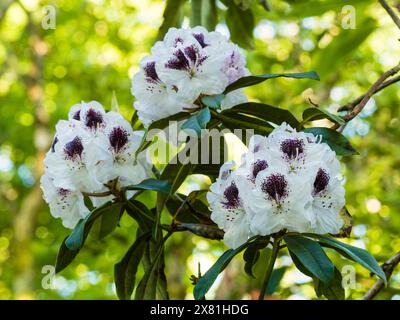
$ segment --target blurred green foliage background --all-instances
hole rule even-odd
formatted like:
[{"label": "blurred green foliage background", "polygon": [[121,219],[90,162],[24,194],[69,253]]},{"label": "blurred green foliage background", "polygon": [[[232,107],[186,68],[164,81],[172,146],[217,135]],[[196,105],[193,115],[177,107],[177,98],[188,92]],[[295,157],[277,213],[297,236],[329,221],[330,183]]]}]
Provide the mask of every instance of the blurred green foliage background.
[{"label": "blurred green foliage background", "polygon": [[[53,289],[46,289],[48,281],[45,265],[53,265],[60,244],[69,231],[63,228],[60,221],[52,218],[41,196],[39,185],[43,157],[51,142],[55,123],[66,116],[70,106],[80,101],[97,100],[109,109],[114,91],[118,100],[121,112],[128,120],[133,114],[130,80],[138,68],[139,60],[147,54],[156,39],[166,3],[160,0],[52,0],[3,1],[0,7],[0,299],[115,299],[113,280],[113,266],[123,255],[134,238],[136,225],[128,218],[123,219],[120,228],[105,240],[90,239],[73,264],[55,278]],[[242,42],[255,48],[246,50],[248,66],[252,73],[297,72],[315,70],[320,74],[322,82],[285,80],[273,80],[246,90],[250,99],[290,109],[297,116],[312,102],[332,111],[358,97],[385,71],[397,64],[400,56],[399,31],[377,1],[357,0],[344,2],[331,0],[271,0],[269,12],[253,0],[254,29],[246,24]],[[374,97],[363,114],[353,121],[344,131],[361,155],[343,159],[343,168],[346,178],[347,204],[355,225],[350,243],[367,248],[381,263],[400,250],[400,141],[400,84],[394,84]],[[203,274],[225,249],[222,242],[205,240],[187,233],[177,233],[167,242],[166,268],[171,298],[192,298],[191,274],[196,274],[199,262]],[[243,272],[243,262],[237,257],[220,277],[210,294],[209,298],[255,298],[260,284],[265,259],[261,258],[256,267],[256,279],[252,279]],[[292,268],[290,258],[283,253],[277,262],[283,277],[270,299],[296,298],[303,299],[316,298],[310,279]],[[376,281],[362,268],[331,254],[338,266],[351,265],[357,270],[357,287],[346,290],[347,298],[358,299]],[[378,299],[400,299],[400,273],[397,269],[388,287],[379,295]],[[49,12],[47,5],[56,10],[56,29],[44,29],[41,22]],[[226,8],[218,1],[218,31],[228,34],[229,30],[225,21]],[[346,12],[342,10],[345,4],[353,5],[356,29],[346,29]],[[199,177],[192,177],[183,188],[182,192],[198,187]],[[187,5],[182,13],[182,26],[189,26],[190,9]],[[154,195],[144,193],[140,198],[148,204],[154,202]]]}]

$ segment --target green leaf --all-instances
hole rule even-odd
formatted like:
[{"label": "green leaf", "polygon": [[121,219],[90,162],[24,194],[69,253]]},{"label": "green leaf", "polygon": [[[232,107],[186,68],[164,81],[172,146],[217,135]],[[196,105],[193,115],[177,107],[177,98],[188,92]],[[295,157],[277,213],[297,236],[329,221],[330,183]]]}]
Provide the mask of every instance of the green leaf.
[{"label": "green leaf", "polygon": [[241,47],[248,49],[254,48],[253,30],[255,26],[254,16],[251,9],[246,10],[242,10],[236,5],[232,1],[226,0],[220,1],[229,9],[226,11],[225,20],[230,32],[232,42],[236,43]]},{"label": "green leaf", "polygon": [[341,254],[350,259],[358,263],[382,279],[386,283],[387,280],[384,272],[375,259],[369,252],[363,249],[352,246],[341,242],[329,237],[323,235],[311,234],[306,234],[309,236],[318,239],[321,244],[337,251]]},{"label": "green leaf", "polygon": [[300,79],[305,79],[320,80],[318,75],[314,70],[309,72],[299,73],[286,73],[272,74],[254,75],[242,77],[231,84],[225,89],[224,94],[226,94],[232,91],[242,88],[255,85],[265,81],[266,80],[280,77]]},{"label": "green leaf", "polygon": [[126,190],[148,190],[161,192],[165,193],[169,193],[171,190],[171,185],[170,181],[166,180],[161,180],[151,178],[144,180],[138,184],[125,187]]},{"label": "green leaf", "polygon": [[[181,194],[177,194],[176,197],[170,197],[166,203],[166,207],[171,215],[171,216],[175,216],[176,221],[183,223],[201,224],[212,225],[216,225],[211,221],[210,216],[211,212],[209,211],[208,204],[203,203],[200,199],[194,198],[192,199],[191,195],[197,191],[193,191],[192,193],[187,196]],[[181,199],[179,201],[178,197]]]},{"label": "green leaf", "polygon": [[279,267],[281,268],[274,269],[271,274],[271,277],[268,283],[266,291],[266,295],[271,295],[275,292],[276,292],[280,282],[282,279],[287,269],[287,267]]},{"label": "green leaf", "polygon": [[65,244],[68,249],[73,250],[77,250],[81,248],[92,226],[94,221],[103,214],[107,214],[108,212],[112,212],[115,208],[121,205],[118,203],[113,203],[109,202],[104,205],[93,210],[85,219],[81,219],[76,226],[69,237],[66,239]]},{"label": "green leaf", "polygon": [[137,270],[140,262],[144,253],[146,243],[149,239],[151,235],[150,232],[146,232],[138,237],[129,249],[121,260],[114,267],[114,276],[116,288],[117,295],[119,299],[123,300],[130,299],[134,288]]},{"label": "green leaf", "polygon": [[100,216],[100,223],[99,238],[102,239],[104,238],[112,232],[117,227],[124,210],[123,211],[122,204],[120,204],[115,206]]},{"label": "green leaf", "polygon": [[55,272],[58,273],[65,269],[75,258],[79,252],[81,250],[72,250],[68,249],[65,243],[68,238],[67,236],[62,243],[59,250],[56,261],[55,268]]},{"label": "green leaf", "polygon": [[288,247],[289,251],[291,255],[295,255],[298,259],[311,274],[323,282],[328,285],[332,283],[334,275],[334,266],[321,247],[318,242],[309,239],[302,236],[292,235],[286,235],[284,239]]},{"label": "green leaf", "polygon": [[335,267],[334,272],[334,278],[331,284],[330,285],[326,285],[321,281],[315,278],[314,279],[314,284],[316,293],[319,298],[322,294],[323,295],[329,300],[344,300],[345,298],[345,291],[342,284],[342,276],[339,270]]},{"label": "green leaf", "polygon": [[163,210],[164,206],[170,195],[175,193],[178,188],[179,188],[186,178],[190,173],[192,167],[190,163],[184,165],[179,159],[179,153],[164,169],[160,177],[161,180],[169,180],[171,183],[171,189],[169,194],[157,193],[157,215],[155,220],[153,236],[154,238],[159,227],[161,214]]},{"label": "green leaf", "polygon": [[234,113],[246,114],[251,115],[276,124],[280,124],[286,122],[294,128],[298,128],[300,126],[300,122],[295,118],[291,112],[285,109],[280,108],[265,104],[259,103],[250,102],[237,105],[232,108],[222,112],[222,114],[226,115]]},{"label": "green leaf", "polygon": [[248,243],[245,244],[236,249],[230,249],[226,251],[208,271],[201,277],[199,281],[196,285],[193,293],[196,300],[202,299],[211,287],[220,273],[222,272],[233,258],[234,257],[248,246]]},{"label": "green leaf", "polygon": [[145,230],[151,230],[152,227],[154,223],[154,217],[151,211],[142,203],[136,200],[130,199],[130,200],[126,202],[125,209],[130,216],[138,223],[139,227],[142,231]]},{"label": "green leaf", "polygon": [[145,273],[138,285],[135,294],[135,299],[140,300],[144,299],[148,299],[152,300],[156,299],[157,288],[159,285],[159,280],[162,276],[164,265],[164,257],[163,253],[164,249],[164,243],[159,236],[157,239],[160,239],[156,241],[152,238],[148,241],[143,259],[143,264],[145,271]]},{"label": "green leaf", "polygon": [[171,27],[175,27],[179,28],[181,24],[183,17],[183,6],[185,2],[185,0],[167,0],[166,3],[165,9],[163,15],[163,22],[160,28],[157,36],[157,40],[162,40],[164,36]]},{"label": "green leaf", "polygon": [[149,126],[148,131],[152,130],[153,129],[158,129],[162,130],[169,126],[170,124],[170,122],[175,122],[180,121],[186,119],[190,117],[190,113],[186,112],[180,112],[178,113],[173,115],[159,120],[155,121]]},{"label": "green leaf", "polygon": [[245,262],[245,266],[244,268],[246,273],[250,276],[254,278],[255,278],[254,274],[253,273],[253,268],[260,256],[260,251],[263,249],[268,245],[269,241],[269,237],[267,238],[258,239],[248,246],[243,255],[243,258]]},{"label": "green leaf", "polygon": [[194,234],[204,238],[215,240],[219,240],[223,239],[224,233],[224,232],[215,225],[210,225],[195,223],[179,223],[177,228],[182,228],[185,230],[189,231]]},{"label": "green leaf", "polygon": [[206,129],[206,127],[211,118],[211,117],[210,111],[208,107],[202,109],[200,111],[193,115],[185,122],[181,125],[181,129],[183,130],[188,129],[195,131],[198,136],[202,135],[201,134],[201,129]]},{"label": "green leaf", "polygon": [[321,141],[328,144],[331,148],[338,155],[347,156],[359,154],[352,146],[348,140],[340,133],[334,130],[328,128],[322,127],[315,127],[313,128],[308,128],[304,129],[304,132],[311,133],[317,137],[321,137]]},{"label": "green leaf", "polygon": [[[271,125],[267,123],[267,121],[251,116],[246,115],[237,113],[220,113],[213,111],[212,114],[214,118],[219,120],[223,125],[234,133],[235,133],[235,129],[253,129],[256,134],[269,135],[273,130]],[[241,133],[242,131],[238,131]]]},{"label": "green leaf", "polygon": [[221,107],[221,103],[225,97],[225,95],[223,94],[219,94],[215,95],[205,96],[201,98],[202,103],[206,106],[213,109],[220,109]]},{"label": "green leaf", "polygon": [[303,120],[302,122],[305,123],[311,121],[323,119],[328,119],[335,123],[337,123],[341,125],[345,125],[345,121],[340,117],[341,116],[335,115],[323,109],[317,108],[318,107],[315,107],[311,108],[305,109],[302,116]]}]

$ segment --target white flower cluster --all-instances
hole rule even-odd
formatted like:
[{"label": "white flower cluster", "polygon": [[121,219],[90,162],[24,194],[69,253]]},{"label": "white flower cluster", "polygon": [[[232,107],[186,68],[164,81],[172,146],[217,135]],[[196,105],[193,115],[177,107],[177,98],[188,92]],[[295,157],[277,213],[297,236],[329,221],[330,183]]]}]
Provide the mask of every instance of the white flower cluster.
[{"label": "white flower cluster", "polygon": [[[135,163],[135,153],[139,146],[143,135],[142,131],[133,131],[130,124],[117,112],[106,112],[98,102],[92,100],[91,102],[74,105],[69,112],[69,119],[59,121],[56,126],[56,134],[52,145],[45,158],[45,173],[41,179],[41,187],[43,191],[45,201],[49,204],[52,215],[61,218],[64,226],[72,229],[79,220],[86,217],[90,210],[85,206],[83,192],[96,193],[108,191],[105,183],[117,179],[119,186],[125,186],[139,183],[149,175],[149,166],[141,159]],[[94,206],[98,206],[112,199],[112,195],[105,197],[91,197]]]},{"label": "white flower cluster", "polygon": [[[217,32],[208,32],[203,26],[194,28],[182,29],[170,28],[163,41],[158,41],[152,48],[151,55],[146,57],[141,61],[140,70],[133,78],[132,85],[132,93],[136,98],[134,105],[142,122],[146,128],[154,121],[182,112],[197,108],[196,101],[200,96],[207,95],[221,94],[228,85],[238,79],[250,74],[245,66],[246,62],[240,51],[238,46],[232,43],[224,36]],[[222,110],[247,101],[246,97],[240,89],[227,94],[221,104]]]},{"label": "white flower cluster", "polygon": [[221,168],[219,178],[211,186],[207,196],[212,212],[211,218],[225,231],[224,241],[229,247],[236,248],[246,242],[248,238],[257,235],[263,236],[275,233],[285,229],[292,232],[305,232],[321,234],[331,233],[338,234],[344,222],[339,214],[345,203],[345,191],[341,183],[340,164],[331,148],[311,134],[297,131],[285,123],[278,127],[267,137],[254,135],[249,144],[249,151],[243,155],[241,165],[235,170],[231,169],[236,165],[232,162],[225,163]]}]

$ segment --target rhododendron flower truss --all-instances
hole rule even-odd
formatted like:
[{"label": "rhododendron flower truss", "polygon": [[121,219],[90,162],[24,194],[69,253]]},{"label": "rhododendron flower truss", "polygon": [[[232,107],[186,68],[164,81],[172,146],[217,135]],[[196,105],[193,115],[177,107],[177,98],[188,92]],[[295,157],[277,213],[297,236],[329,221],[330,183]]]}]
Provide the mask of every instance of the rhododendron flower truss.
[{"label": "rhododendron flower truss", "polygon": [[322,248],[326,246],[333,249],[359,263],[386,281],[385,274],[372,256],[366,251],[337,241],[329,235],[348,235],[349,231],[348,217],[343,214],[348,212],[345,208],[345,192],[338,159],[331,146],[324,142],[325,137],[306,132],[298,131],[286,123],[282,123],[271,132],[268,137],[256,135],[251,138],[248,150],[242,157],[241,165],[236,166],[230,161],[221,167],[219,176],[210,188],[207,197],[212,212],[210,217],[225,232],[224,241],[230,248],[200,280],[195,286],[194,294],[197,299],[203,298],[218,274],[235,255],[244,250],[245,271],[253,276],[252,269],[264,247],[271,251],[264,283],[259,297],[263,300],[274,263],[280,250],[286,247],[298,269],[318,282],[316,289],[317,295],[323,295],[330,299],[344,299],[344,290],[341,284],[341,275]]},{"label": "rhododendron flower truss", "polygon": [[[204,239],[221,240],[229,248],[207,272],[192,277],[195,299],[203,299],[218,276],[234,257],[244,250],[245,272],[254,277],[253,268],[256,263],[265,265],[265,277],[259,294],[262,300],[270,284],[275,262],[282,250],[287,250],[295,266],[303,273],[313,279],[317,295],[332,299],[344,299],[341,274],[325,252],[328,248],[361,265],[385,281],[385,274],[374,258],[365,250],[354,247],[337,239],[350,236],[352,221],[345,204],[344,180],[339,158],[357,154],[347,139],[333,128],[345,124],[344,119],[321,108],[307,107],[300,120],[288,110],[259,102],[249,102],[242,89],[279,77],[307,80],[320,80],[316,72],[287,73],[252,75],[247,68],[244,52],[224,35],[201,27],[170,29],[161,41],[155,43],[149,55],[143,58],[132,80],[135,113],[130,124],[116,111],[107,111],[96,101],[74,105],[68,113],[68,118],[57,123],[53,142],[44,160],[45,172],[41,180],[43,194],[53,216],[61,219],[64,226],[73,230],[61,245],[56,264],[56,272],[61,271],[73,261],[91,232],[102,238],[116,230],[124,213],[136,221],[132,231],[133,243],[114,268],[115,287],[119,299],[130,299],[134,291],[136,299],[168,299],[164,256],[169,254],[164,245],[175,232],[189,232]],[[245,142],[241,134],[245,128],[253,133],[240,162],[226,161],[203,163],[204,159],[214,159],[215,147],[203,153],[202,142],[212,135],[203,129],[213,129],[224,138],[225,130],[230,130]],[[149,146],[154,142],[152,128],[173,132],[170,121],[176,121],[177,129],[165,141],[175,145],[168,154],[168,162],[160,160],[162,152],[157,153],[157,159],[149,157]],[[202,185],[203,189],[185,193],[187,179],[192,173],[210,177],[210,185]],[[313,127],[313,119],[334,123],[334,127]],[[187,145],[200,152],[201,159],[187,156]],[[218,160],[225,152],[226,144],[218,144]],[[144,277],[135,281],[140,264]],[[183,134],[184,140],[173,140]]]}]

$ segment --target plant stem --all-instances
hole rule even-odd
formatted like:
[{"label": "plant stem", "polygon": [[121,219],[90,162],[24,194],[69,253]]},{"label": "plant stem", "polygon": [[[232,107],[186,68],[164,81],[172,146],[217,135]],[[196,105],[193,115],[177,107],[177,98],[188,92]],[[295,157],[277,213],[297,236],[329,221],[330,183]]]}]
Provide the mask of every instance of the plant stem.
[{"label": "plant stem", "polygon": [[271,257],[270,257],[265,276],[263,284],[260,293],[258,300],[264,300],[265,294],[268,286],[269,280],[270,280],[274,265],[280,249],[280,239],[275,239],[272,250]]}]

